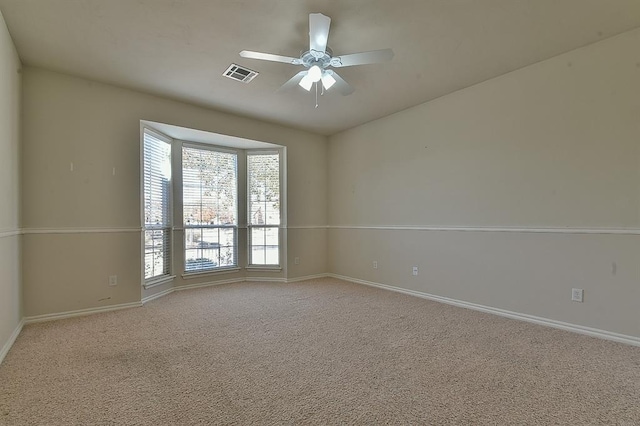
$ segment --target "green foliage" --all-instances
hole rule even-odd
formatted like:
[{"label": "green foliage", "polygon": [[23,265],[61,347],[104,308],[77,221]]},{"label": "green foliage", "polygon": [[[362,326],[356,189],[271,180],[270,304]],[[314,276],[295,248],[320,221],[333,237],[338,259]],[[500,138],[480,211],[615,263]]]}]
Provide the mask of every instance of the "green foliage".
[{"label": "green foliage", "polygon": [[182,152],[183,174],[183,198],[185,223],[192,221],[199,223],[236,223],[237,175],[237,158],[235,154],[185,147]]},{"label": "green foliage", "polygon": [[274,209],[279,211],[280,205],[280,188],[279,165],[279,156],[275,154],[267,155],[250,155],[247,159],[249,174],[249,184],[250,198],[252,202],[262,202],[264,201],[271,202]]}]

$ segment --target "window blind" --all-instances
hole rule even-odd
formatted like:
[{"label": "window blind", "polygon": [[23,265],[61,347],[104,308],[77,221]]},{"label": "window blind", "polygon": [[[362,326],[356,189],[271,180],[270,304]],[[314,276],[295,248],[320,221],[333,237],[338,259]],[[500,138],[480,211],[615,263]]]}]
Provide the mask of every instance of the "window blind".
[{"label": "window blind", "polygon": [[199,272],[227,267],[237,266],[237,215],[238,205],[237,182],[237,154],[204,147],[183,146],[182,153],[183,205],[183,220],[185,231],[185,272]]},{"label": "window blind", "polygon": [[159,138],[145,130],[143,144],[143,175],[144,209],[145,281],[170,274],[171,270],[171,169],[171,147],[170,143]]}]

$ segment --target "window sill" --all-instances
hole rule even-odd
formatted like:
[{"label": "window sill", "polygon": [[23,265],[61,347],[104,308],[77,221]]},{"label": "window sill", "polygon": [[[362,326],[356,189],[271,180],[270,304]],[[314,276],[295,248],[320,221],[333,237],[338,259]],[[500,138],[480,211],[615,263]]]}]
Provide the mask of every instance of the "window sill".
[{"label": "window sill", "polygon": [[260,266],[256,265],[254,266],[248,266],[247,265],[246,270],[251,272],[256,271],[278,272],[282,271],[282,267],[277,265],[271,266],[266,265],[264,266]]},{"label": "window sill", "polygon": [[143,286],[144,289],[148,289],[168,283],[174,280],[175,276],[176,275],[172,275],[170,276],[166,276],[155,279],[153,279],[149,281],[144,283]]},{"label": "window sill", "polygon": [[199,272],[190,272],[182,274],[182,279],[193,279],[202,277],[219,275],[224,274],[236,273],[241,271],[241,268],[237,267],[233,267],[227,268],[222,269],[205,271]]}]

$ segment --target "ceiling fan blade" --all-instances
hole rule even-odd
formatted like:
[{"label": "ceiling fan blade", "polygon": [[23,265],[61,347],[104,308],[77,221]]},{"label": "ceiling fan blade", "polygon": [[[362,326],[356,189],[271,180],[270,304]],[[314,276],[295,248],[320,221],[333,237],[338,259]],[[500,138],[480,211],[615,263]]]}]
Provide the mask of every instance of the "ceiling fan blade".
[{"label": "ceiling fan blade", "polygon": [[332,19],[320,13],[313,13],[309,15],[309,28],[310,50],[313,50],[324,53],[326,50],[331,20]]},{"label": "ceiling fan blade", "polygon": [[278,92],[285,91],[297,86],[302,79],[307,73],[307,70],[302,70],[304,71],[301,71],[295,75],[280,87],[277,91]]},{"label": "ceiling fan blade", "polygon": [[327,72],[331,71],[331,75],[336,81],[332,88],[336,88],[343,96],[351,95],[354,91],[353,87],[352,87],[334,71],[328,70]]},{"label": "ceiling fan blade", "polygon": [[301,64],[301,60],[298,58],[284,56],[265,53],[244,50],[240,52],[240,56],[244,58],[263,60],[270,61],[286,63],[297,65]]},{"label": "ceiling fan blade", "polygon": [[392,49],[383,49],[381,50],[376,50],[333,57],[330,62],[331,66],[338,68],[343,67],[367,64],[377,63],[389,61],[393,58],[394,54]]}]

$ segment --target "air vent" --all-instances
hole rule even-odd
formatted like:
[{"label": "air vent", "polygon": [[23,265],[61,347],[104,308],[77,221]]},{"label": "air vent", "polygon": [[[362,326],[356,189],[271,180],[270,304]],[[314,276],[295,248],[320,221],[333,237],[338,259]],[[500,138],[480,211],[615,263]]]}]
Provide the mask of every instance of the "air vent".
[{"label": "air vent", "polygon": [[222,75],[231,79],[246,83],[248,83],[258,75],[259,73],[255,71],[242,67],[236,64],[231,64],[228,68]]}]

